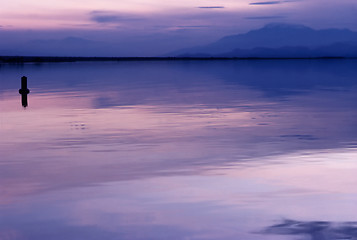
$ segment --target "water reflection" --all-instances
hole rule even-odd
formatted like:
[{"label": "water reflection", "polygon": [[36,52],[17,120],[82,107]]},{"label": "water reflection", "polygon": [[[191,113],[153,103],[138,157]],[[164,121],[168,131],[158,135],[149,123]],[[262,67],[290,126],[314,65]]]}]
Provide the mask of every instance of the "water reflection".
[{"label": "water reflection", "polygon": [[[356,183],[357,110],[356,60],[328,61],[259,61],[205,62],[76,63],[32,65],[28,64],[16,69],[5,64],[0,70],[0,112],[0,183],[2,195],[0,202],[0,239],[76,239],[81,238],[100,239],[285,239],[291,235],[255,234],[281,217],[292,219],[319,219],[328,222],[355,221]],[[20,74],[31,77],[31,106],[27,111],[19,110],[16,80]],[[42,232],[44,224],[49,231]]]},{"label": "water reflection", "polygon": [[28,101],[27,97],[28,93],[22,93],[21,96],[21,102],[23,107],[26,108],[28,105]]}]

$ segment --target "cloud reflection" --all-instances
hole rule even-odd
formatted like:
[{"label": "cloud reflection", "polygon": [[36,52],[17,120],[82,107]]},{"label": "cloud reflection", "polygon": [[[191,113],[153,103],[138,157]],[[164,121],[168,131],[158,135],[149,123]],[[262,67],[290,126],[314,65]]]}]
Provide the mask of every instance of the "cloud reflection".
[{"label": "cloud reflection", "polygon": [[287,235],[298,236],[302,239],[321,240],[346,239],[353,239],[357,237],[357,222],[343,222],[339,223],[324,221],[300,221],[285,219],[280,223],[269,227],[262,231],[263,234],[268,234]]}]

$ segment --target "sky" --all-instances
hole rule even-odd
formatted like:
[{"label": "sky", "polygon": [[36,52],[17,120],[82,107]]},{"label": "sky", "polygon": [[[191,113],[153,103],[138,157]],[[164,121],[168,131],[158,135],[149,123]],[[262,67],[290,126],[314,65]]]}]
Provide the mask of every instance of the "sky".
[{"label": "sky", "polygon": [[[11,54],[12,49],[34,40],[53,40],[74,37],[96,42],[117,44],[117,54],[128,55],[150,55],[161,54],[181,48],[211,43],[227,35],[242,33],[259,28],[271,22],[278,22],[298,24],[303,24],[316,29],[329,28],[346,28],[357,31],[357,0],[283,0],[279,1],[271,0],[266,1],[254,0],[159,0],[38,0],[18,0],[6,1],[2,0],[0,11],[0,49],[3,54]],[[97,55],[106,55],[108,50],[98,48]]]}]

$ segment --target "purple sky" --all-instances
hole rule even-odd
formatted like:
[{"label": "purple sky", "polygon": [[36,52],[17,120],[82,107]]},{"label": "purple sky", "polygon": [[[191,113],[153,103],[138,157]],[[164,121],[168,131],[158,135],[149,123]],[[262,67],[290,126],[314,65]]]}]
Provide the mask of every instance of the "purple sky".
[{"label": "purple sky", "polygon": [[[224,0],[219,1],[207,0],[189,0],[174,1],[152,0],[139,0],[135,1],[123,0],[119,1],[115,0],[64,0],[60,1],[50,0],[43,1],[25,0],[4,1],[0,10],[0,51],[4,54],[18,53],[14,49],[22,46],[24,42],[40,39],[62,39],[68,37],[77,37],[97,42],[91,46],[110,44],[116,45],[114,54],[129,55],[159,55],[179,48],[210,43],[224,36],[233,34],[242,33],[261,27],[268,23],[275,22],[302,24],[318,29],[325,28],[347,28],[357,31],[357,0],[284,0],[280,1]],[[107,55],[109,50],[98,47],[96,55]]]}]

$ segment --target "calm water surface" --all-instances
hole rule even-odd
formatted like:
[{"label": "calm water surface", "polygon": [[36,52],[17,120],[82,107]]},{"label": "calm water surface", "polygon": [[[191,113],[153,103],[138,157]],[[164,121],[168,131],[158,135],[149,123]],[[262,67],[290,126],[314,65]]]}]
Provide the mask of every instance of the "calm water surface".
[{"label": "calm water surface", "polygon": [[[357,60],[290,60],[285,61],[196,61],[28,64],[22,65],[0,65],[0,240],[143,239],[314,239],[357,239]],[[23,109],[18,91],[22,75],[29,77],[28,107]]]}]

